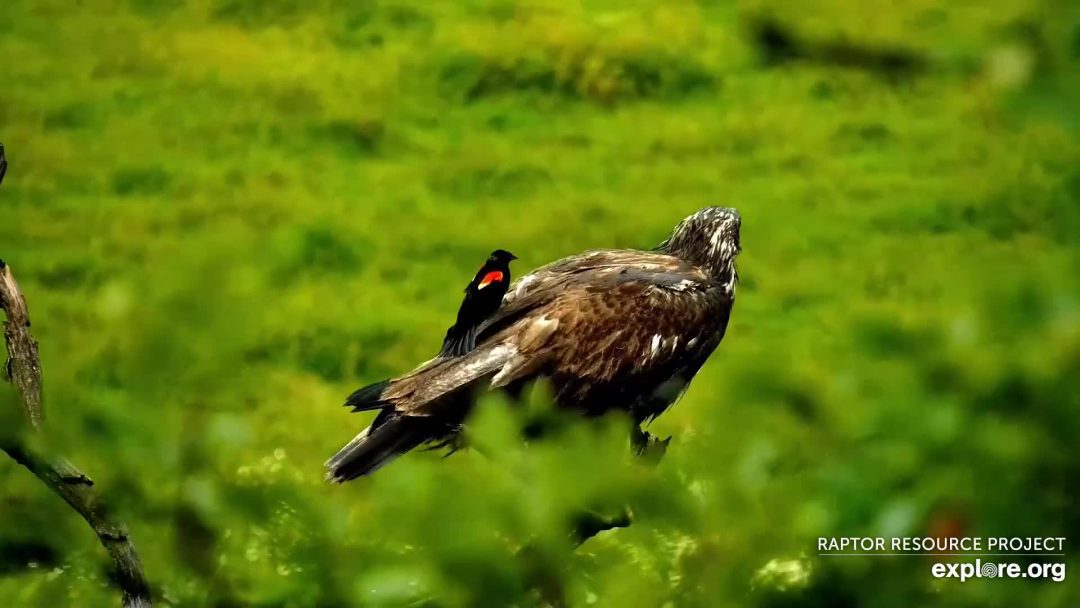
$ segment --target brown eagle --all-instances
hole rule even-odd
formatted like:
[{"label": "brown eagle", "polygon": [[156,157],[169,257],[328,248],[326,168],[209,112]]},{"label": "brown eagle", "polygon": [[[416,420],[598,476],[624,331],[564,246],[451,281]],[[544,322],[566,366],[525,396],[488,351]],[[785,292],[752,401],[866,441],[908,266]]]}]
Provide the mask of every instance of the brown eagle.
[{"label": "brown eagle", "polygon": [[733,209],[710,206],[680,221],[669,237],[653,251],[595,250],[558,260],[523,277],[510,288],[497,312],[479,326],[474,350],[462,357],[434,359],[404,375],[359,389],[345,401],[355,411],[380,410],[373,422],[326,463],[329,480],[342,482],[369,474],[399,455],[426,443],[446,441],[460,430],[478,392],[494,388],[517,390],[526,382],[543,377],[550,381],[557,404],[593,416],[612,410],[626,410],[637,425],[661,414],[678,398],[724,336],[733,305],[738,277],[735,263],[740,250],[740,215]]}]

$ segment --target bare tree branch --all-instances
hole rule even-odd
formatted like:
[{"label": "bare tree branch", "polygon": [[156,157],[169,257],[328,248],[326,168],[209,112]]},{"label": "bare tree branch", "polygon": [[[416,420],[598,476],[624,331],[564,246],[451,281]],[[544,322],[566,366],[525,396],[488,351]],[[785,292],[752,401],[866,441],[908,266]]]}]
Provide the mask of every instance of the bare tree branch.
[{"label": "bare tree branch", "polygon": [[40,427],[43,421],[41,382],[41,372],[38,353],[38,346],[30,332],[30,319],[24,298],[8,266],[0,259],[0,305],[7,314],[7,320],[4,325],[4,334],[8,355],[4,368],[4,378],[13,383],[20,396],[30,422],[35,427]]},{"label": "bare tree branch", "polygon": [[93,530],[112,559],[114,568],[111,574],[114,582],[123,594],[122,605],[126,608],[151,608],[150,590],[143,573],[140,559],[123,523],[110,518],[105,506],[93,489],[93,481],[66,460],[49,460],[35,453],[27,446],[6,440],[0,448],[14,460],[29,470],[80,514]]},{"label": "bare tree branch", "polygon": [[[55,493],[67,502],[89,524],[112,559],[114,584],[122,591],[124,608],[151,608],[150,591],[142,570],[141,562],[123,524],[110,517],[105,506],[93,488],[93,481],[67,460],[44,457],[12,435],[5,435],[0,441],[0,449],[36,476]],[[43,421],[40,361],[36,342],[30,332],[30,320],[26,303],[9,266],[0,259],[0,305],[7,317],[4,334],[8,357],[4,367],[5,377],[13,383],[32,426],[39,430]],[[0,145],[0,180],[6,168],[2,145]]]}]

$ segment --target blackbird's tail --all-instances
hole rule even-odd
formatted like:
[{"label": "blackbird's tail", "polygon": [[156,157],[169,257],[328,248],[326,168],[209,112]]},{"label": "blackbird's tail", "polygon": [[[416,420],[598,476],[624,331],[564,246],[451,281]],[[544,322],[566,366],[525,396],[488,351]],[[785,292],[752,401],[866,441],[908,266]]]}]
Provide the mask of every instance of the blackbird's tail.
[{"label": "blackbird's tail", "polygon": [[460,328],[456,325],[448,329],[441,349],[438,355],[440,357],[461,357],[471,352],[475,349],[478,326],[472,326]]}]

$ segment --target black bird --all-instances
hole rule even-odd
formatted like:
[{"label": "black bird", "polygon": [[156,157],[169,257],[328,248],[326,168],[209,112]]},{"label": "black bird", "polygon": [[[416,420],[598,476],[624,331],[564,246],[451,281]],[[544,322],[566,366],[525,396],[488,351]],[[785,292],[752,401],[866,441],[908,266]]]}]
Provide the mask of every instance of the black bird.
[{"label": "black bird", "polygon": [[486,389],[514,389],[540,376],[549,379],[558,404],[592,417],[613,409],[627,412],[637,426],[659,415],[675,402],[724,337],[734,302],[738,276],[735,263],[740,251],[740,216],[735,210],[710,206],[684,219],[655,250],[594,250],[559,260],[522,277],[505,297],[501,306],[476,332],[476,348],[462,357],[432,359],[407,374],[357,390],[345,402],[356,411],[380,410],[372,423],[326,463],[329,480],[342,482],[371,473],[394,458],[425,443],[441,444],[453,439],[467,417],[476,394]]},{"label": "black bird", "polygon": [[474,350],[477,331],[481,323],[491,317],[499,308],[510,283],[509,263],[517,258],[511,253],[501,249],[494,250],[487,260],[464,290],[465,296],[457,315],[456,323],[447,330],[439,357],[460,357]]}]

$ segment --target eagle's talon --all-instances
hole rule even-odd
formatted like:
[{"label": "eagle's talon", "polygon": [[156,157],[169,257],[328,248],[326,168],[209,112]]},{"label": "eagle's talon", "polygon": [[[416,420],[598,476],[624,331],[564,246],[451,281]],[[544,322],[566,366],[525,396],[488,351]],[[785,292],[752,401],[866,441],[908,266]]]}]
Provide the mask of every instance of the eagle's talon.
[{"label": "eagle's talon", "polygon": [[572,535],[576,543],[580,545],[590,538],[602,532],[613,529],[629,527],[633,522],[633,514],[629,508],[623,508],[619,513],[613,516],[607,516],[591,511],[578,514],[572,526],[573,530]]},{"label": "eagle's talon", "polygon": [[460,425],[448,435],[438,440],[429,443],[420,451],[435,451],[447,448],[447,452],[443,455],[444,458],[458,451],[467,447],[467,440],[461,426]]},{"label": "eagle's talon", "polygon": [[671,441],[672,435],[662,440],[650,433],[639,428],[633,428],[631,435],[631,446],[635,455],[654,462],[657,461],[664,456]]},{"label": "eagle's talon", "polygon": [[672,438],[672,435],[664,439],[660,439],[648,432],[640,429],[635,429],[632,434],[631,441],[633,451],[635,455],[644,459],[650,462],[656,463],[665,455]]}]

